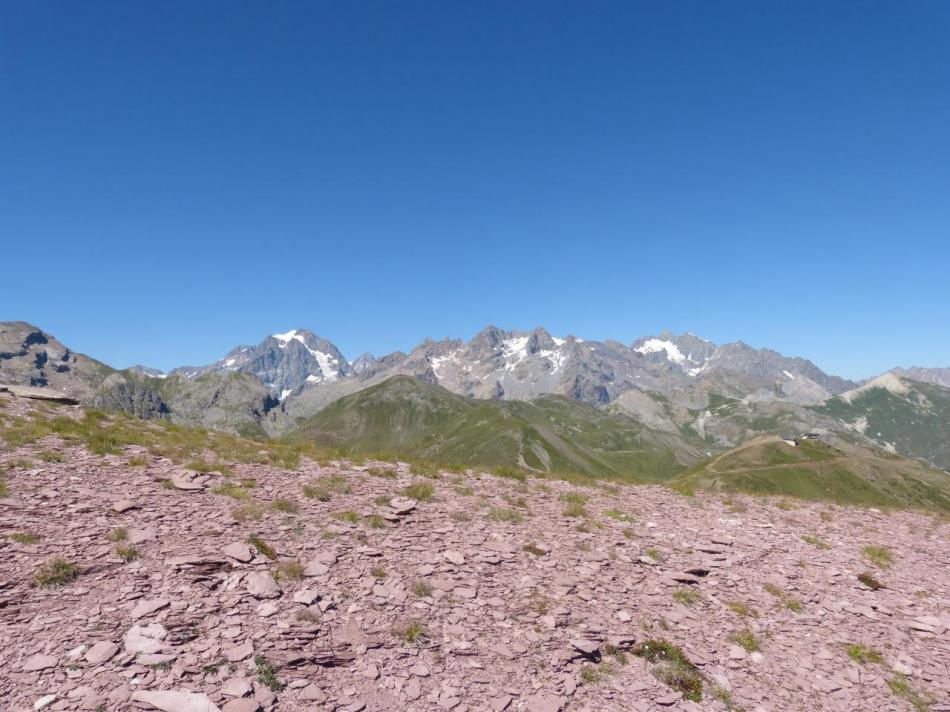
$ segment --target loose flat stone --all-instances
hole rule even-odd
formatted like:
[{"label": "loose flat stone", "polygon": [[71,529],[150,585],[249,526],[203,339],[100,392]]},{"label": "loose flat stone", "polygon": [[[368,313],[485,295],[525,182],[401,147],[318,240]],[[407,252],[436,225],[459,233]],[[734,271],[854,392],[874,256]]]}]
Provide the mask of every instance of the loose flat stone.
[{"label": "loose flat stone", "polygon": [[156,599],[149,599],[140,601],[132,610],[130,615],[133,620],[137,620],[150,614],[169,606],[170,600],[158,598]]},{"label": "loose flat stone", "polygon": [[235,542],[223,548],[222,553],[226,556],[239,562],[246,563],[252,561],[253,557],[253,553],[249,545],[239,542]]},{"label": "loose flat stone", "polygon": [[110,641],[102,641],[96,643],[89,648],[85,655],[85,660],[91,664],[96,665],[104,663],[108,661],[118,653],[120,649],[118,645]]},{"label": "loose flat stone", "polygon": [[465,563],[465,559],[464,555],[460,552],[455,550],[448,550],[443,553],[444,558],[450,562],[456,565],[462,565]]},{"label": "loose flat stone", "polygon": [[306,590],[295,591],[293,595],[293,601],[307,606],[311,605],[319,599],[319,592],[308,589],[304,589]]},{"label": "loose flat stone", "polygon": [[220,690],[221,694],[228,697],[239,698],[245,697],[253,691],[253,687],[251,683],[248,679],[239,677],[233,677],[224,682]]},{"label": "loose flat stone", "polygon": [[273,577],[267,573],[256,572],[248,575],[246,579],[246,586],[249,593],[256,598],[275,598],[281,596],[281,588]]},{"label": "loose flat stone", "polygon": [[325,562],[315,560],[307,564],[303,572],[303,576],[308,577],[315,577],[324,575],[329,573],[329,567]]},{"label": "loose flat stone", "polygon": [[261,709],[261,705],[256,699],[248,698],[244,698],[240,699],[232,699],[225,703],[222,709],[222,712],[257,712]]},{"label": "loose flat stone", "polygon": [[145,626],[134,625],[124,635],[124,645],[127,652],[135,654],[150,654],[159,652],[165,647],[163,642],[167,634],[167,630],[161,625],[156,623]]},{"label": "loose flat stone", "polygon": [[27,672],[34,672],[55,667],[57,663],[57,658],[49,655],[37,654],[24,661],[23,670]]},{"label": "loose flat stone", "polygon": [[51,704],[56,700],[56,694],[50,694],[40,698],[35,701],[33,706],[34,710],[40,710],[44,709]]},{"label": "loose flat stone", "polygon": [[587,639],[574,639],[569,642],[575,649],[588,656],[592,656],[598,653],[600,646],[598,643]]},{"label": "loose flat stone", "polygon": [[239,646],[225,650],[224,655],[228,662],[237,662],[249,658],[254,652],[254,648],[252,642],[249,640]]},{"label": "loose flat stone", "polygon": [[537,694],[528,697],[526,701],[526,708],[528,712],[560,712],[568,700],[564,697],[555,695]]},{"label": "loose flat stone", "polygon": [[148,708],[160,710],[164,712],[220,712],[219,708],[203,693],[195,693],[187,691],[159,691],[137,690],[131,694],[131,700],[149,706]]},{"label": "loose flat stone", "polygon": [[396,498],[391,499],[389,503],[395,514],[400,515],[407,514],[415,509],[417,505],[417,501],[413,499],[396,497]]},{"label": "loose flat stone", "polygon": [[120,500],[113,503],[112,508],[114,512],[119,513],[123,513],[130,510],[137,508],[138,506],[135,502],[128,500]]}]

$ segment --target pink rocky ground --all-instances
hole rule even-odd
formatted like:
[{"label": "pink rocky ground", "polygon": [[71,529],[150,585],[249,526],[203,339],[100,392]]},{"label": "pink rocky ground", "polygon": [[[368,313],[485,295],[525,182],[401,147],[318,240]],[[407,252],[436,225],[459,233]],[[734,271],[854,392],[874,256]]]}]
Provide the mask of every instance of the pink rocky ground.
[{"label": "pink rocky ground", "polygon": [[[660,487],[577,487],[558,481],[519,482],[475,473],[441,474],[432,501],[404,501],[399,492],[413,481],[406,465],[371,465],[392,468],[392,478],[369,474],[366,466],[304,462],[295,473],[260,465],[235,465],[233,479],[254,478],[253,499],[265,507],[262,520],[237,522],[231,511],[243,503],[209,490],[223,482],[221,475],[195,475],[167,460],[152,458],[145,468],[125,464],[140,449],[102,458],[51,438],[41,448],[61,451],[65,460],[12,469],[6,476],[10,495],[0,501],[0,533],[29,532],[41,537],[35,545],[0,539],[0,707],[11,710],[390,710],[591,710],[906,710],[912,705],[889,689],[887,680],[899,674],[937,710],[950,710],[950,553],[947,524],[932,516],[747,498],[683,497]],[[654,664],[637,657],[608,654],[653,637],[679,644],[706,679],[702,702],[689,702],[653,676]],[[55,556],[79,563],[80,578],[60,588],[37,588],[30,581],[39,566]],[[302,563],[302,577],[273,579],[276,563],[245,542],[255,532],[284,559]],[[303,496],[302,487],[328,475],[342,475],[351,490],[325,502]],[[123,526],[142,557],[125,564],[106,535]],[[859,664],[847,657],[845,645],[861,643],[882,653],[883,662]],[[861,552],[866,545],[887,545],[895,559],[889,568],[876,568]],[[561,495],[580,492],[587,497],[586,516],[567,516]],[[746,627],[762,642],[760,651],[749,653],[729,638]],[[271,690],[255,661],[266,658],[283,689]],[[408,644],[397,634],[413,621],[425,629],[419,640]],[[37,445],[0,454],[0,465],[35,454]],[[873,592],[855,579],[869,570],[887,587]],[[793,612],[764,587],[769,583],[802,606]],[[282,513],[269,506],[278,497],[295,501],[298,513]],[[729,604],[742,603],[759,615],[741,616]],[[831,546],[822,549],[801,539],[814,534]],[[355,524],[333,516],[347,510],[361,516]],[[521,521],[500,521],[508,511],[520,511]],[[168,489],[167,480],[195,489]]]}]

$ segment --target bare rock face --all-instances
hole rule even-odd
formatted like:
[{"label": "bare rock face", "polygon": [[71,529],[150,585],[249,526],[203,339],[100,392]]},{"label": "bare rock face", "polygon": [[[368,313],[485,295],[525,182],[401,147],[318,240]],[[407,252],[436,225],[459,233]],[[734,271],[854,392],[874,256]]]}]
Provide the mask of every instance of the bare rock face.
[{"label": "bare rock face", "polygon": [[183,691],[158,691],[138,690],[132,694],[131,701],[143,704],[146,709],[153,709],[165,712],[220,712],[219,708],[211,702],[206,694]]}]

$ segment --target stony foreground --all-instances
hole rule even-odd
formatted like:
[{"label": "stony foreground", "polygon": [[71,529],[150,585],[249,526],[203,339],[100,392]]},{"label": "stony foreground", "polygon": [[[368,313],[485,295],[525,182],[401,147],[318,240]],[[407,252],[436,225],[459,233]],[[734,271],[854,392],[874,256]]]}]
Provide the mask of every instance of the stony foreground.
[{"label": "stony foreground", "polygon": [[[533,712],[624,710],[950,710],[950,552],[947,520],[914,512],[890,513],[787,501],[679,495],[659,487],[578,487],[560,481],[517,481],[469,472],[415,477],[406,465],[303,462],[297,472],[253,464],[235,464],[229,477],[187,469],[137,448],[102,457],[53,439],[0,455],[8,493],[0,502],[0,696],[2,709],[210,711],[297,710],[529,710]],[[677,644],[699,671],[703,686],[701,702],[689,701],[659,678],[662,665],[632,654],[648,638]],[[36,573],[57,556],[78,566],[77,577],[61,586],[37,586]],[[856,578],[864,572],[884,585],[877,590]]]}]

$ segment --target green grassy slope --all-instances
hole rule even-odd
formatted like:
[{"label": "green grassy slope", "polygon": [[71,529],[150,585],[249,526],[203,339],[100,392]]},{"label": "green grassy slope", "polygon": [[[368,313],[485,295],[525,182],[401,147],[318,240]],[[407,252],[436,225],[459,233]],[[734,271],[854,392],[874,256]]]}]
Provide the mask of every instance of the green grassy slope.
[{"label": "green grassy slope", "polygon": [[573,472],[639,481],[663,481],[702,458],[694,445],[678,435],[656,432],[627,417],[607,413],[561,396],[544,396],[531,402],[475,400],[454,394],[441,387],[423,383],[408,377],[397,377],[345,397],[301,423],[288,438],[365,454],[384,454],[456,465],[494,467],[516,467],[547,472]]},{"label": "green grassy slope", "polygon": [[775,437],[762,437],[700,464],[675,478],[674,483],[681,486],[769,495],[779,495],[849,504],[890,507],[915,507],[931,509],[950,510],[950,475],[889,453],[849,445],[838,448],[823,442],[803,441],[799,447],[792,446]]},{"label": "green grassy slope", "polygon": [[924,459],[942,468],[950,469],[950,389],[904,378],[904,382],[911,387],[907,394],[895,394],[883,388],[873,388],[859,394],[849,403],[840,398],[831,399],[813,410],[854,425],[861,424],[864,434],[879,441],[892,444],[897,451],[903,454]]}]

